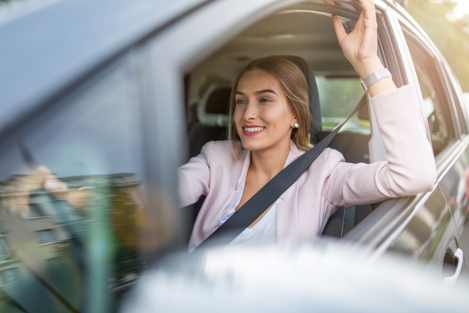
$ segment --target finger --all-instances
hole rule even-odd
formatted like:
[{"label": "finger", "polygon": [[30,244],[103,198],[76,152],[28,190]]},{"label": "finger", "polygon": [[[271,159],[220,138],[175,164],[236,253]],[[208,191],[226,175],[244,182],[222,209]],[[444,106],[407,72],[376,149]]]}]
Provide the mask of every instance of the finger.
[{"label": "finger", "polygon": [[347,33],[343,24],[339,16],[333,16],[333,24],[336,35],[339,42],[340,43],[347,37]]},{"label": "finger", "polygon": [[362,27],[363,27],[363,39],[361,47],[361,52],[359,53],[363,56],[368,56],[375,55],[377,52],[377,26],[375,21],[371,22],[370,22],[369,18],[368,20],[364,19]]},{"label": "finger", "polygon": [[81,188],[77,188],[79,189],[72,190],[67,194],[66,199],[69,204],[75,208],[83,209],[88,206],[88,205],[90,198],[90,194],[89,190]]},{"label": "finger", "polygon": [[45,166],[41,166],[43,165],[39,166],[36,169],[36,171],[42,174],[47,175],[51,174],[50,170]]},{"label": "finger", "polygon": [[364,33],[365,25],[365,18],[363,13],[361,14],[360,14],[354,25],[352,32],[357,32]]},{"label": "finger", "polygon": [[369,17],[375,14],[375,5],[373,0],[359,0],[359,2],[362,8],[362,12],[364,13],[365,17]]},{"label": "finger", "polygon": [[376,12],[375,8],[374,1],[366,0],[360,0],[360,3],[362,7],[362,12],[360,13],[361,17],[363,14],[365,22],[365,25],[370,25],[368,26],[375,27],[376,25]]},{"label": "finger", "polygon": [[55,177],[50,177],[45,181],[44,186],[44,188],[49,192],[56,195],[61,195],[68,191],[68,188],[66,184]]},{"label": "finger", "polygon": [[30,177],[34,179],[41,187],[47,179],[48,177],[52,175],[50,171],[47,167],[43,166],[38,166],[31,172]]}]

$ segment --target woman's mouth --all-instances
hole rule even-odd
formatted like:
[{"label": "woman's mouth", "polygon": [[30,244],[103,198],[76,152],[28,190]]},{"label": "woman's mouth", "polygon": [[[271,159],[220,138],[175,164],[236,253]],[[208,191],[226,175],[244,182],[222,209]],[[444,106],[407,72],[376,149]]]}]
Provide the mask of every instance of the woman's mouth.
[{"label": "woman's mouth", "polygon": [[266,127],[254,126],[246,127],[248,126],[244,127],[242,127],[243,133],[244,136],[251,137],[255,136],[261,133],[265,128]]}]

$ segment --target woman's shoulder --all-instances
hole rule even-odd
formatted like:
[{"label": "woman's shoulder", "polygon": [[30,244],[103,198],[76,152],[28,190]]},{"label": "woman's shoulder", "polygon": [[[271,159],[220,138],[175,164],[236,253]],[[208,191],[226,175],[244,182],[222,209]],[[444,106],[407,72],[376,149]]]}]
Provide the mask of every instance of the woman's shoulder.
[{"label": "woman's shoulder", "polygon": [[309,172],[318,174],[318,172],[326,174],[330,174],[338,164],[345,161],[343,154],[339,151],[335,149],[331,148],[325,148],[324,150],[313,163],[308,170]]},{"label": "woman's shoulder", "polygon": [[239,143],[235,142],[231,140],[223,140],[221,141],[210,141],[205,144],[202,148],[201,153],[205,156],[207,160],[215,162],[229,163],[238,160],[241,152],[240,148]]},{"label": "woman's shoulder", "polygon": [[[316,160],[322,162],[337,162],[344,161],[345,159],[342,153],[339,151],[335,149],[328,147],[326,147],[317,158]],[[307,152],[295,146],[293,152],[296,158]],[[312,149],[315,147],[313,146],[314,147],[310,149]]]},{"label": "woman's shoulder", "polygon": [[339,151],[335,149],[331,148],[326,148],[324,151],[326,159],[329,162],[335,163],[345,161],[345,159],[342,153]]}]

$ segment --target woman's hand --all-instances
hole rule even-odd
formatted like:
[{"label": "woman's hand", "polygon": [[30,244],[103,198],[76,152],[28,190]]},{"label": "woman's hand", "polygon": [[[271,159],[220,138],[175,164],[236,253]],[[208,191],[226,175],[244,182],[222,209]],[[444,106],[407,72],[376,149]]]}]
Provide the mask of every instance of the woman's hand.
[{"label": "woman's hand", "polygon": [[345,56],[352,65],[359,76],[363,79],[383,66],[377,54],[377,27],[376,14],[374,0],[359,0],[362,10],[356,24],[351,32],[347,33],[339,16],[333,16],[333,23],[339,44],[340,45]]},{"label": "woman's hand", "polygon": [[58,198],[65,200],[70,205],[78,209],[83,209],[87,206],[90,196],[89,190],[85,187],[75,188],[71,189],[62,181],[58,179],[55,175],[51,174],[49,170],[45,167],[41,166],[40,168],[43,174],[44,179],[43,184],[44,189]]},{"label": "woman's hand", "polygon": [[25,217],[29,215],[30,206],[29,201],[30,194],[35,190],[43,188],[48,192],[52,194],[56,197],[64,200],[77,209],[84,209],[88,204],[91,194],[85,187],[79,188],[70,188],[62,181],[52,174],[48,168],[44,166],[39,166],[32,170],[30,174],[16,177],[15,180],[10,183],[12,194],[9,198],[8,206],[17,214]]}]

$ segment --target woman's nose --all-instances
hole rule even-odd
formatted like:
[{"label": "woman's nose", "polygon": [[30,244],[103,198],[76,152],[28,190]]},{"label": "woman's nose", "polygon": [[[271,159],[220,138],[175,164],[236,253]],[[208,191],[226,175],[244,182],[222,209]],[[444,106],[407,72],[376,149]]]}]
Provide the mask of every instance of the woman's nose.
[{"label": "woman's nose", "polygon": [[254,118],[256,117],[258,113],[257,106],[254,102],[250,101],[248,105],[247,104],[244,112],[244,116],[243,116],[245,120],[249,120]]}]

